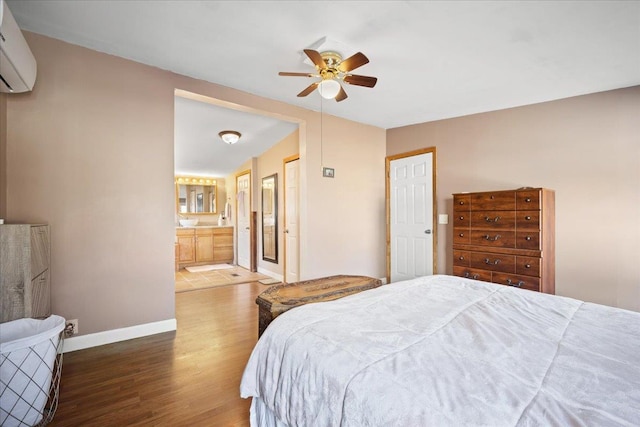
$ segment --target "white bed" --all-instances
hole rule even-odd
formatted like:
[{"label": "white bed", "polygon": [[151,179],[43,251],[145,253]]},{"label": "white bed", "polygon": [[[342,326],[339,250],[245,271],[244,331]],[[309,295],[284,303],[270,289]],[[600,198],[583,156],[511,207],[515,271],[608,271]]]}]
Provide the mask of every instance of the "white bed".
[{"label": "white bed", "polygon": [[439,275],[399,282],[334,301],[307,305],[288,311],[274,320],[258,342],[245,369],[241,385],[241,397],[252,397],[251,422],[253,426],[640,426],[640,313],[623,310],[576,300],[456,277]]}]

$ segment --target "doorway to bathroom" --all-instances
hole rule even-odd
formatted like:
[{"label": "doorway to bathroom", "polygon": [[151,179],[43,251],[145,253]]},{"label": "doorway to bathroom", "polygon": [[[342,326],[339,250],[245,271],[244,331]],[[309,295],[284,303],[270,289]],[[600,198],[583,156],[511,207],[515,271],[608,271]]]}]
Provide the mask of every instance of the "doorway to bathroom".
[{"label": "doorway to bathroom", "polygon": [[[262,203],[260,182],[264,175],[284,176],[283,159],[299,152],[300,125],[298,121],[273,114],[181,90],[176,90],[174,109],[174,174],[176,178],[176,293],[262,280],[277,283],[284,279],[283,261],[263,263],[261,223],[252,219],[261,217]],[[177,177],[195,177],[212,182],[213,190],[203,195],[208,209],[203,212],[198,211],[198,190],[195,191],[195,212],[188,211],[190,204],[188,191],[184,193],[182,201],[177,182]],[[299,252],[298,246],[284,241],[284,233],[280,232],[275,238],[282,241],[277,247],[282,251],[288,245],[292,254]],[[189,271],[184,268],[204,264],[226,264],[226,266],[205,271]],[[216,234],[218,227],[232,228],[226,241]],[[183,238],[179,234],[189,234],[182,224],[186,223],[195,228],[194,238]],[[226,141],[222,134],[231,131],[238,136],[236,141]],[[208,227],[214,228],[213,237],[202,237]],[[281,205],[285,200],[277,200]]]}]

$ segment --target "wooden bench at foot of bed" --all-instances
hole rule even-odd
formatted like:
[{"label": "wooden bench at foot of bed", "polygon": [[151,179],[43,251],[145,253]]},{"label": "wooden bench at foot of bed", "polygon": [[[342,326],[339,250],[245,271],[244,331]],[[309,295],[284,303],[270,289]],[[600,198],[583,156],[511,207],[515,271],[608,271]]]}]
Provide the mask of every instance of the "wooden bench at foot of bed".
[{"label": "wooden bench at foot of bed", "polygon": [[330,301],[378,287],[382,285],[381,280],[364,276],[337,275],[323,278],[273,286],[260,294],[256,299],[256,303],[259,307],[259,338],[269,324],[279,315],[293,308],[310,303]]}]

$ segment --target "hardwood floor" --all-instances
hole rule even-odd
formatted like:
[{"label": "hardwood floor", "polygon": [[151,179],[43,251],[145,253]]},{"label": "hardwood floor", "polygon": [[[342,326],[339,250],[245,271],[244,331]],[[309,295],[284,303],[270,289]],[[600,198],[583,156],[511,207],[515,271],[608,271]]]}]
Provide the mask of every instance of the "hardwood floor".
[{"label": "hardwood floor", "polygon": [[252,281],[252,283],[220,287],[176,294],[176,316],[179,329],[175,331],[64,354],[59,404],[52,426],[248,426],[250,399],[241,399],[239,395],[240,379],[249,356],[257,340],[258,309],[254,299],[268,287]]}]

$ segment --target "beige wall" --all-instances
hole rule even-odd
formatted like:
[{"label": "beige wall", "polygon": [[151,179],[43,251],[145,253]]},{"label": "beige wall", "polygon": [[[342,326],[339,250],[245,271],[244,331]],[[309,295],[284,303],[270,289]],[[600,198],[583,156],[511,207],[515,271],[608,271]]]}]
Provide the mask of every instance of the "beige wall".
[{"label": "beige wall", "polygon": [[7,110],[6,95],[4,93],[0,93],[0,218],[6,218],[6,172],[7,168],[6,155],[6,132],[7,126],[6,122]]},{"label": "beige wall", "polygon": [[51,225],[51,265],[52,311],[64,317],[79,319],[80,334],[107,330],[174,318],[173,246],[174,238],[173,120],[173,89],[168,87],[168,73],[118,58],[32,34],[24,33],[38,64],[38,77],[33,91],[8,99],[7,196],[8,207],[7,218],[15,222],[43,222]]},{"label": "beige wall", "polygon": [[[174,318],[174,254],[175,198],[173,176],[173,110],[175,89],[181,89],[257,110],[294,118],[301,123],[307,123],[300,142],[302,180],[305,190],[301,196],[302,246],[302,276],[321,275],[335,271],[382,276],[384,268],[384,218],[375,212],[383,212],[385,130],[335,118],[333,135],[340,128],[340,137],[324,141],[325,149],[334,155],[337,174],[352,169],[357,172],[353,181],[346,177],[330,182],[320,177],[318,113],[213,84],[189,78],[31,33],[24,33],[38,64],[38,79],[33,92],[7,98],[7,219],[17,222],[48,222],[51,226],[52,255],[51,262],[52,306],[54,313],[79,320],[81,334],[91,333]],[[340,265],[334,265],[336,243],[343,243],[343,233],[353,237],[349,252],[341,247],[342,257]],[[362,233],[378,232],[377,238],[368,234],[363,240],[352,232],[353,222]],[[360,202],[342,195],[353,188],[359,189]],[[344,208],[337,222],[335,211]],[[337,155],[344,146],[345,156]],[[372,163],[372,151],[378,154]]]},{"label": "beige wall", "polygon": [[258,230],[257,247],[257,251],[258,267],[259,271],[265,270],[282,276],[284,273],[283,267],[284,263],[284,203],[284,168],[283,159],[299,153],[299,142],[298,131],[296,130],[270,149],[257,158],[257,169],[256,174],[258,182],[258,188],[261,188],[261,182],[262,178],[277,173],[277,195],[278,231],[277,235],[278,263],[269,262],[262,259],[262,224],[261,220],[262,216],[262,207],[261,192],[256,201],[253,209],[258,212],[257,219]]},{"label": "beige wall", "polygon": [[[556,294],[609,305],[640,311],[640,167],[640,86],[522,107],[387,130],[387,156],[429,146],[437,147],[437,186],[438,212],[452,214],[452,192],[510,189],[526,186],[551,188],[556,191]],[[445,273],[452,273],[451,226],[438,225],[438,269]]]},{"label": "beige wall", "polygon": [[[385,135],[372,127],[342,120],[332,116],[324,116],[322,124],[323,143],[321,154],[320,145],[307,148],[306,155],[313,160],[308,165],[307,187],[303,186],[301,190],[314,194],[308,206],[308,214],[313,213],[313,221],[309,221],[309,229],[302,236],[301,245],[307,245],[309,258],[302,260],[301,269],[310,278],[319,277],[347,272],[381,278],[386,276],[386,260],[385,177]],[[335,178],[323,178],[322,166],[335,168]],[[360,138],[350,138],[354,131]],[[309,123],[319,128],[320,122]],[[315,260],[325,260],[321,264]],[[305,242],[305,234],[309,240]]]}]

